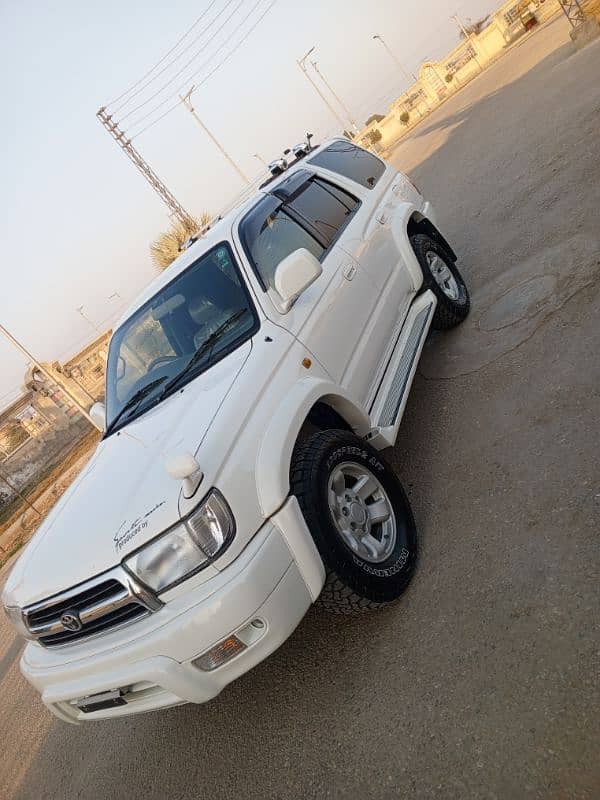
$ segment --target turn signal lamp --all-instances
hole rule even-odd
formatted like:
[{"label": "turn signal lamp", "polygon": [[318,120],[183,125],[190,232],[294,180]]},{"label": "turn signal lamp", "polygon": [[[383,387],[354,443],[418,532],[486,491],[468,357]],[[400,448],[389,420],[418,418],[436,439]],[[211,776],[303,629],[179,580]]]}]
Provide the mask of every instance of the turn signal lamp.
[{"label": "turn signal lamp", "polygon": [[225,663],[246,649],[247,645],[242,642],[237,636],[232,635],[215,646],[210,650],[192,662],[203,671],[212,671]]}]

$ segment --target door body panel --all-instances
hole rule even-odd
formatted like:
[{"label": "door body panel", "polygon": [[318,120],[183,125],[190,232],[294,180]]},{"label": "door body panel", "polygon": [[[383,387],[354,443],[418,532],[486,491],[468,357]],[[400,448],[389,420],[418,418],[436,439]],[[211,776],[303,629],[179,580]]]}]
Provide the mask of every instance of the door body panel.
[{"label": "door body panel", "polygon": [[366,396],[367,405],[372,400],[416,292],[414,281],[401,253],[398,248],[391,226],[399,203],[393,188],[389,188],[382,199],[378,192],[370,192],[373,196],[371,207],[365,199],[356,220],[362,220],[363,225],[355,225],[343,239],[343,249],[359,264],[377,297],[371,312],[377,323],[370,326],[371,350],[375,359],[370,390]]},{"label": "door body panel", "polygon": [[338,246],[333,246],[322,262],[323,273],[319,279],[301,295],[281,322],[318,360],[336,382],[345,387],[358,402],[364,404],[370,392],[374,369],[379,357],[376,340],[370,334],[376,319],[375,310],[379,299],[371,277],[359,263]]}]

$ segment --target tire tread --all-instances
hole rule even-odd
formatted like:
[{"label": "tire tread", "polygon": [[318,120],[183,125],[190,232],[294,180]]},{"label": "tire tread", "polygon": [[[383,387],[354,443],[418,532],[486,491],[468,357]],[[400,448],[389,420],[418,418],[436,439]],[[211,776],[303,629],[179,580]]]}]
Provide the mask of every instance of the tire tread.
[{"label": "tire tread", "polygon": [[[465,283],[450,253],[439,243],[424,234],[417,234],[411,237],[410,241],[418,260],[429,288],[433,291],[437,298],[438,302],[432,323],[432,327],[436,330],[448,330],[457,326],[465,320],[470,311],[470,296]],[[426,261],[425,254],[428,249],[439,252],[444,258],[454,274],[455,278],[459,281],[465,291],[466,299],[465,304],[459,305],[444,295],[431,276]]]},{"label": "tire tread", "polygon": [[[317,511],[311,497],[311,475],[324,448],[339,443],[341,437],[348,437],[348,431],[338,430],[327,430],[299,440],[294,451],[290,473],[291,492],[296,496],[309,529],[314,531],[317,517]],[[330,613],[345,615],[354,615],[383,608],[389,603],[375,601],[361,594],[351,587],[332,569],[325,564],[326,572],[325,583],[317,603]],[[404,586],[408,585],[416,565],[416,556],[404,576]]]}]

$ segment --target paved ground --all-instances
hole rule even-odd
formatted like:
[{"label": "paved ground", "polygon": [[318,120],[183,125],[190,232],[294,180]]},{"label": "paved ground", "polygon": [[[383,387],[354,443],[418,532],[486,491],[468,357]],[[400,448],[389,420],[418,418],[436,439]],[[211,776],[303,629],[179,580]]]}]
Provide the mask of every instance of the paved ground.
[{"label": "paved ground", "polygon": [[426,121],[393,155],[437,201],[441,222],[461,254],[474,297],[474,312],[463,328],[428,343],[393,460],[411,493],[423,540],[420,569],[404,600],[385,612],[355,620],[335,619],[314,609],[282,650],[209,704],[76,729],[53,721],[18,674],[15,660],[19,649],[3,620],[0,627],[1,731],[0,792],[12,798],[303,798],[479,798],[565,800],[600,797],[597,665],[599,483],[600,291],[600,148],[600,44],[572,56],[562,19],[540,31]]}]

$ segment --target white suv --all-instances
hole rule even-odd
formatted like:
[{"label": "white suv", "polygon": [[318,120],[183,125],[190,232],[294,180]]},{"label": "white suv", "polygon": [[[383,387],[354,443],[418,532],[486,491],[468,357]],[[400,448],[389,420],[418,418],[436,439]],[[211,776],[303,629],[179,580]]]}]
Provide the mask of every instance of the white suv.
[{"label": "white suv", "polygon": [[343,614],[394,601],[406,587],[415,565],[417,548],[415,524],[404,490],[378,451],[394,443],[428,328],[452,328],[469,314],[469,294],[456,266],[456,256],[437,228],[432,209],[407,177],[343,138],[312,149],[199,239],[148,287],[116,328],[109,347],[105,407],[93,409],[102,416],[106,433],[93,458],[26,547],[6,583],[2,601],[11,620],[28,641],[20,669],[55,715],[68,722],[109,718],[211,698],[275,650],[291,634],[314,601]]}]

